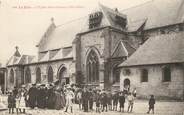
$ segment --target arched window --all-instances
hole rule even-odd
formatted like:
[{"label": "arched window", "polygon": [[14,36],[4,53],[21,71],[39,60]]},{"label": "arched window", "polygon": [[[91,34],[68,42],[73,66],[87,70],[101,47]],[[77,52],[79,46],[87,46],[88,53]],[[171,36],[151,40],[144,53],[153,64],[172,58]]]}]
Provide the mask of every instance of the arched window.
[{"label": "arched window", "polygon": [[48,70],[48,82],[50,82],[48,83],[53,82],[53,70],[51,66],[50,66]]},{"label": "arched window", "polygon": [[14,72],[12,68],[10,71],[10,83],[13,84],[14,84]]},{"label": "arched window", "polygon": [[98,82],[99,80],[99,63],[97,55],[92,49],[91,52],[88,54],[86,66],[87,76],[88,82]]},{"label": "arched window", "polygon": [[31,73],[30,68],[27,68],[25,72],[25,81],[26,85],[27,83],[31,83]]},{"label": "arched window", "polygon": [[162,76],[163,80],[161,81],[166,82],[172,81],[171,80],[171,71],[170,67],[164,67],[162,71],[163,77]]},{"label": "arched window", "polygon": [[41,69],[38,67],[36,70],[36,83],[41,83]]},{"label": "arched window", "polygon": [[141,72],[141,82],[148,82],[148,70],[146,69],[142,69]]}]

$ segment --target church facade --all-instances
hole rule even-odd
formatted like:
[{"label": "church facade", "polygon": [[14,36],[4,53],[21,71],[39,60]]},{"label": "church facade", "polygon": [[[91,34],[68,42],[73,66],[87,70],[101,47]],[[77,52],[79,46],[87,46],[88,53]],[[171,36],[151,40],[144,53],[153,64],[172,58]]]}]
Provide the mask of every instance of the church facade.
[{"label": "church facade", "polygon": [[[100,4],[98,8],[93,11],[89,15],[66,24],[60,25],[56,25],[53,18],[51,19],[51,23],[37,45],[38,51],[38,56],[24,55],[19,52],[17,47],[15,54],[11,57],[7,63],[7,77],[6,79],[7,89],[11,89],[14,85],[19,86],[23,84],[36,83],[51,83],[59,80],[61,84],[84,84],[93,87],[97,87],[114,90],[117,89],[122,89],[124,85],[124,71],[124,67],[122,63],[132,57],[150,38],[164,34],[169,36],[174,33],[181,33],[184,29],[184,16],[182,12],[184,9],[184,4],[182,0],[177,1],[175,0],[169,1],[164,0],[165,4],[165,7],[159,7],[161,0],[155,0],[138,6],[121,11],[117,9],[111,9]],[[131,73],[131,70],[127,70],[126,73]],[[155,9],[155,7],[158,7],[162,10]],[[136,86],[136,82],[132,82]]]}]

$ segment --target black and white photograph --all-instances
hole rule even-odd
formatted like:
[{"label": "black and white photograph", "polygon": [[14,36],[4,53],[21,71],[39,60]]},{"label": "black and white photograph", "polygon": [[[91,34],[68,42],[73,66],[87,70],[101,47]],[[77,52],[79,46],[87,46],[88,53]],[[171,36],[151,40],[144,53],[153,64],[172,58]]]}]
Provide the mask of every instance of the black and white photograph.
[{"label": "black and white photograph", "polygon": [[0,115],[150,115],[184,115],[184,0],[0,0]]}]

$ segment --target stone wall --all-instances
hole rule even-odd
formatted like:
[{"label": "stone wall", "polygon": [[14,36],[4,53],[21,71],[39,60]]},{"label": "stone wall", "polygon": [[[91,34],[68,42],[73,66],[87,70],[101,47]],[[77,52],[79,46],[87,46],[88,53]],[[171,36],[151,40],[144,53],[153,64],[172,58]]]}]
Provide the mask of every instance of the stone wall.
[{"label": "stone wall", "polygon": [[[140,66],[136,67],[126,68],[121,69],[120,82],[120,87],[121,91],[123,89],[124,79],[128,78],[130,81],[131,90],[134,88],[136,88],[138,97],[140,97],[147,98],[149,95],[154,94],[156,97],[161,98],[165,97],[169,98],[178,99],[183,99],[184,95],[184,70],[183,66],[179,65],[170,65],[171,69],[171,81],[169,82],[163,82],[162,79],[162,67],[163,69],[164,65],[156,65],[154,66]],[[141,82],[141,69],[147,69],[148,71],[148,82]],[[125,69],[129,69],[130,70],[130,74],[128,75],[127,76],[124,72]]]},{"label": "stone wall", "polygon": [[67,70],[67,76],[71,78],[70,79],[71,83],[75,83],[75,78],[73,78],[73,76],[75,73],[75,63],[72,62],[72,59],[68,59],[70,60],[65,60],[50,62],[37,64],[31,65],[26,66],[29,67],[31,71],[31,82],[34,83],[36,82],[36,69],[39,68],[41,69],[41,83],[47,83],[48,81],[47,76],[48,78],[48,68],[51,67],[52,67],[53,71],[53,81],[57,81],[59,78],[59,70],[63,67],[65,67]]},{"label": "stone wall", "polygon": [[[22,66],[18,66],[8,67],[7,76],[7,83],[8,89],[12,89],[17,83],[19,87],[21,84],[22,77],[24,80],[25,78],[25,72],[28,67],[30,69],[31,77],[31,83],[36,83],[36,72],[37,68],[40,68],[41,70],[41,83],[46,83],[49,81],[47,80],[48,74],[48,68],[51,67],[52,67],[53,71],[53,80],[56,81],[59,79],[58,76],[59,70],[63,67],[65,67],[67,70],[67,76],[70,77],[70,84],[75,83],[75,64],[72,60],[74,59],[66,59],[68,60],[63,60],[51,62],[41,63],[26,65]],[[14,72],[14,84],[11,84],[10,81],[10,72],[12,68]],[[23,81],[25,84],[25,80]]]}]

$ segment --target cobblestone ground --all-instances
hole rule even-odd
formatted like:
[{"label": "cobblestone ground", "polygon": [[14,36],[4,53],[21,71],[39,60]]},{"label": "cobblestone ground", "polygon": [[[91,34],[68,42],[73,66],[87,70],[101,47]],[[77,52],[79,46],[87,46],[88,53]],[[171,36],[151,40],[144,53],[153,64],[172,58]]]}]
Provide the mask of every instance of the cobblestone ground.
[{"label": "cobblestone ground", "polygon": [[[39,109],[35,109],[33,110],[28,108],[26,111],[26,115],[96,115],[94,114],[103,115],[146,115],[146,113],[148,109],[148,102],[144,100],[136,100],[134,105],[134,109],[132,113],[128,113],[126,112],[122,113],[115,111],[111,111],[99,113],[97,113],[94,111],[86,113],[78,109],[78,105],[74,103],[73,109],[74,109],[72,114],[69,110],[66,114],[66,111],[65,113],[63,108],[63,110],[57,110]],[[184,115],[184,102],[175,102],[157,101],[155,107],[155,115]],[[6,111],[0,111],[0,115],[8,115],[8,110],[4,110]],[[127,102],[125,105],[125,112],[127,109]]]}]

